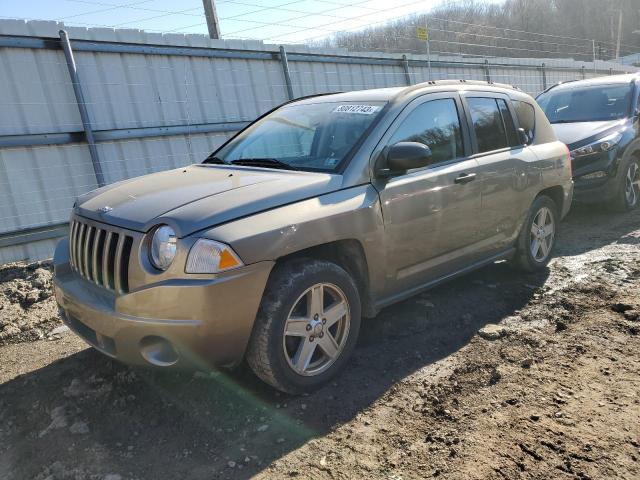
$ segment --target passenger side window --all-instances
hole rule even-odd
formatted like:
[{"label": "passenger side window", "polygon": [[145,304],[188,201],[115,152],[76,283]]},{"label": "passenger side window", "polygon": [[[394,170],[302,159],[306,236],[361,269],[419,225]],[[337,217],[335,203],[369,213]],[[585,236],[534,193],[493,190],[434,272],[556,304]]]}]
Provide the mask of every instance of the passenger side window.
[{"label": "passenger side window", "polygon": [[467,99],[475,132],[478,145],[479,153],[505,148],[510,146],[505,127],[496,99],[492,98],[476,97],[472,97]]},{"label": "passenger side window", "polygon": [[455,159],[464,156],[460,122],[456,105],[454,99],[439,99],[426,102],[416,107],[404,120],[393,135],[390,141],[390,145],[400,142],[417,142],[428,146],[432,152],[434,163],[438,163]]},{"label": "passenger side window", "polygon": [[518,121],[519,126],[524,129],[528,136],[530,140],[533,140],[535,133],[535,111],[534,107],[530,104],[522,101],[518,101],[514,100],[512,104],[515,110]]},{"label": "passenger side window", "polygon": [[519,142],[513,118],[505,100],[499,98],[497,101],[502,117],[505,128],[507,135],[507,139],[510,146],[517,146],[521,142]]}]

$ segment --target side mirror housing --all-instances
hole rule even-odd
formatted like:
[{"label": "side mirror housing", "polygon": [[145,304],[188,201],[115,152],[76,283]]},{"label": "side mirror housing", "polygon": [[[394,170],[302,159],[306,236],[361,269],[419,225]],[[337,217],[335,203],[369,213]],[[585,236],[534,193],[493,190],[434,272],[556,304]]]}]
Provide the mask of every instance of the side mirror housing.
[{"label": "side mirror housing", "polygon": [[388,176],[403,173],[408,170],[425,167],[431,164],[433,161],[431,149],[427,146],[418,142],[400,142],[391,146],[386,153],[386,166],[378,170],[379,176]]},{"label": "side mirror housing", "polygon": [[531,140],[526,132],[524,128],[518,128],[517,133],[518,131],[518,138],[521,145],[527,145],[529,144]]}]

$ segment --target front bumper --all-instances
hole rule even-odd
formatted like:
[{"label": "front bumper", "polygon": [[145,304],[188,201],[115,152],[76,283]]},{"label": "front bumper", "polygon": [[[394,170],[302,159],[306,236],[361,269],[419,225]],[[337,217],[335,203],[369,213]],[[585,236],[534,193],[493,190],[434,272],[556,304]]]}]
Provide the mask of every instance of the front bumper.
[{"label": "front bumper", "polygon": [[616,193],[619,180],[615,177],[608,176],[600,179],[586,180],[580,180],[580,178],[576,178],[574,192],[574,200],[579,203],[605,203],[612,199]]},{"label": "front bumper", "polygon": [[[612,199],[616,192],[620,181],[618,167],[620,160],[621,153],[617,147],[609,151],[599,154],[590,155],[572,160],[575,186],[574,195],[575,201],[581,203],[605,203]],[[597,173],[601,171],[604,176],[600,178],[586,179],[584,177],[590,174]]]},{"label": "front bumper", "polygon": [[235,365],[242,360],[267,280],[272,267],[273,262],[259,262],[225,274],[213,275],[209,278],[192,279],[187,277],[165,280],[118,295],[83,278],[70,268],[68,239],[64,239],[58,245],[54,258],[55,275],[54,284],[55,296],[66,325],[88,343],[107,355],[129,364],[189,368]]}]

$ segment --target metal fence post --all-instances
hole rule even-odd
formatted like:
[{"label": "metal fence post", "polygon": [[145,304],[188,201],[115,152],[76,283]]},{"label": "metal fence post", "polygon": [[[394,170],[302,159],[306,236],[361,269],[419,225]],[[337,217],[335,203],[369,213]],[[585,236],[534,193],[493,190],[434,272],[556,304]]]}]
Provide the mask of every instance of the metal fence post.
[{"label": "metal fence post", "polygon": [[486,58],[484,61],[484,68],[485,78],[487,82],[491,82],[491,79],[489,66],[489,62]]},{"label": "metal fence post", "polygon": [[546,68],[546,64],[543,62],[541,65],[541,72],[542,78],[543,90],[546,90],[547,88],[547,83]]},{"label": "metal fence post", "polygon": [[60,29],[59,34],[67,65],[71,79],[77,104],[79,111],[94,170],[98,186],[101,187],[105,185],[104,175],[97,150],[89,117],[73,53],[67,32]]},{"label": "metal fence post", "polygon": [[582,79],[585,79],[586,77],[586,70],[584,65],[582,66],[581,67],[581,71]]},{"label": "metal fence post", "polygon": [[280,52],[280,58],[282,67],[288,96],[289,100],[294,100],[294,95],[290,73],[287,55],[285,47],[281,45],[279,48]]},{"label": "metal fence post", "polygon": [[405,76],[406,83],[409,87],[412,83],[409,68],[409,63],[406,55],[404,54],[403,53],[402,60],[402,65]]}]

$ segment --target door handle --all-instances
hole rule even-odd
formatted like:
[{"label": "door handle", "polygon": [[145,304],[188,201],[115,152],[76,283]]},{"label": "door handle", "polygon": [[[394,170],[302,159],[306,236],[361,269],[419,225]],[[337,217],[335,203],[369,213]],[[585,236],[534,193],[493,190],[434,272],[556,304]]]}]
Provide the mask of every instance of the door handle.
[{"label": "door handle", "polygon": [[468,183],[472,181],[476,178],[476,174],[474,173],[469,174],[463,173],[457,177],[455,178],[454,183],[459,184],[464,184]]}]

